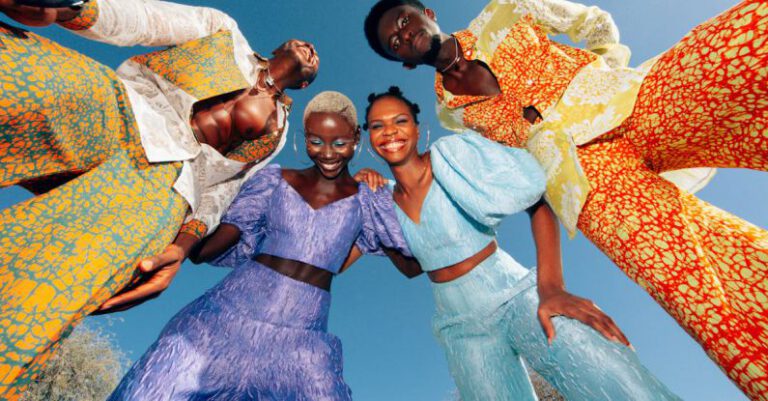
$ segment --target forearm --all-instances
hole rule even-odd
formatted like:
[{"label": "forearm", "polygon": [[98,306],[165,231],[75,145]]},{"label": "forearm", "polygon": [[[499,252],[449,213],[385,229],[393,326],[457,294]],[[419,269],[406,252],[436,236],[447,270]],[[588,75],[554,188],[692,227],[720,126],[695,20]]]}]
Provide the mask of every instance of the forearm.
[{"label": "forearm", "polygon": [[420,265],[416,259],[412,257],[408,257],[397,251],[389,248],[384,248],[383,250],[395,266],[402,274],[408,278],[413,278],[423,273]]},{"label": "forearm", "polygon": [[541,201],[527,210],[531,219],[531,226],[536,247],[537,257],[537,285],[540,296],[565,290],[562,268],[559,228],[557,219],[550,207],[543,201]]},{"label": "forearm", "polygon": [[179,234],[189,238],[193,238],[195,242],[187,254],[192,262],[197,264],[210,261],[221,255],[232,247],[239,241],[241,233],[239,227],[225,223],[218,226],[215,232],[206,238],[199,240],[193,236],[188,234]]}]

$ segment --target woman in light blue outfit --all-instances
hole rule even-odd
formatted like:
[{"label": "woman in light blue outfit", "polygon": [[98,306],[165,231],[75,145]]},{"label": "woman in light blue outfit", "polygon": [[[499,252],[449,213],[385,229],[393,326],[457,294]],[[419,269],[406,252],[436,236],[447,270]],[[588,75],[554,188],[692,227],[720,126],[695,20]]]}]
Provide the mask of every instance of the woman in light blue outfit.
[{"label": "woman in light blue outfit", "polygon": [[[536,271],[526,269],[495,245],[495,229],[504,217],[525,210],[538,202],[544,190],[545,176],[535,160],[525,151],[503,146],[471,133],[440,138],[425,154],[418,154],[418,107],[403,97],[398,88],[390,88],[389,92],[371,97],[366,118],[373,148],[389,165],[396,179],[394,194],[398,218],[411,251],[432,280],[436,307],[433,330],[445,349],[451,372],[463,401],[537,400],[523,362],[544,377],[568,400],[596,401],[601,400],[680,400],[642,365],[615,324],[590,302],[564,292],[560,265],[553,271],[541,268],[539,284],[559,280],[559,296],[565,300],[560,312],[586,322],[589,326],[573,319],[558,317],[552,320],[557,337],[550,343],[538,323],[546,327],[550,316],[541,317]],[[550,302],[549,295],[542,295],[541,303]]]}]

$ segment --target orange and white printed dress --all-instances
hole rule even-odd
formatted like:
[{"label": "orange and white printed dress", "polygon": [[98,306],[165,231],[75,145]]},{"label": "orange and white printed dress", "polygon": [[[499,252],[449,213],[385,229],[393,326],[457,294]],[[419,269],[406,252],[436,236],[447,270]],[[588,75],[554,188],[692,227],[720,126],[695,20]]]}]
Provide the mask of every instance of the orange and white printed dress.
[{"label": "orange and white printed dress", "polygon": [[[170,46],[165,49],[132,58],[115,71],[38,35],[0,23],[0,186],[21,185],[38,196],[0,211],[0,400],[17,400],[59,342],[77,323],[132,280],[139,259],[160,253],[180,231],[199,236],[214,229],[221,215],[235,195],[242,181],[271,159],[285,142],[280,132],[249,141],[225,155],[197,142],[185,118],[196,101],[251,87],[264,67],[264,60],[253,53],[231,18],[213,9],[135,0],[91,0],[78,18],[65,25],[86,37],[118,45]],[[285,118],[287,106],[278,108]],[[242,170],[255,165],[246,175]]]},{"label": "orange and white printed dress", "polygon": [[[768,232],[702,201],[690,194],[707,183],[715,167],[738,167],[768,171],[768,2],[748,0],[695,28],[671,49],[637,69],[625,68],[628,52],[618,42],[618,33],[609,15],[597,9],[561,0],[497,0],[490,3],[467,30],[455,33],[466,59],[485,61],[498,80],[502,94],[490,97],[454,95],[444,89],[440,73],[435,82],[440,120],[450,130],[472,129],[507,145],[527,148],[541,161],[548,177],[546,198],[571,235],[577,228],[663,306],[752,400],[768,400]],[[587,40],[587,51],[551,42],[548,33],[567,33],[576,41]],[[522,118],[522,107],[534,106],[542,113],[542,120],[532,125]]]}]

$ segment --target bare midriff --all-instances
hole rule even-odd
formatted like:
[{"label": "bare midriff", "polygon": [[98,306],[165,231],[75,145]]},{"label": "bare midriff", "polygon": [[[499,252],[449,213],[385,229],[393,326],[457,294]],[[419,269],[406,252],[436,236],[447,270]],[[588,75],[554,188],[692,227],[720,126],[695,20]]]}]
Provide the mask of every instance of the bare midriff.
[{"label": "bare midriff", "polygon": [[497,251],[497,244],[495,240],[491,242],[479,252],[462,261],[427,273],[431,281],[437,283],[444,283],[452,281],[468,273],[490,256]]},{"label": "bare midriff", "polygon": [[329,292],[333,275],[330,271],[300,261],[289,259],[267,254],[259,254],[255,260],[265,266],[283,275],[325,290]]}]

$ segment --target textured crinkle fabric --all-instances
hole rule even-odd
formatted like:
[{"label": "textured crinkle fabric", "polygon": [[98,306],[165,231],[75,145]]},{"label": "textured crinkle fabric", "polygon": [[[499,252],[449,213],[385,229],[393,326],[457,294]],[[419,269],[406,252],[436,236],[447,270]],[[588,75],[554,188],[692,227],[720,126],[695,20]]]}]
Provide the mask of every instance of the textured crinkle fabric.
[{"label": "textured crinkle fabric", "polygon": [[180,311],[168,324],[155,344],[131,369],[110,399],[155,401],[186,400],[251,400],[342,401],[351,399],[350,390],[343,380],[341,346],[338,339],[327,332],[330,294],[324,290],[282,275],[255,261],[254,256],[263,253],[303,262],[337,273],[353,245],[357,244],[364,253],[380,253],[383,246],[411,255],[394,214],[391,191],[383,190],[373,193],[361,184],[358,193],[315,210],[283,179],[280,165],[269,165],[247,180],[222,221],[238,227],[242,233],[239,243],[213,262],[217,265],[236,268],[220,283]]},{"label": "textured crinkle fabric", "polygon": [[[543,173],[534,158],[524,150],[511,148],[491,141],[476,134],[468,134],[442,137],[432,145],[430,155],[434,179],[422,205],[419,222],[413,222],[400,208],[395,207],[405,237],[413,253],[420,263],[423,270],[430,271],[457,263],[475,254],[495,239],[495,229],[503,217],[522,211],[534,204],[540,199],[545,183]],[[458,213],[448,212],[456,209]]]},{"label": "textured crinkle fabric", "polygon": [[634,352],[624,345],[609,341],[591,328],[575,320],[559,317],[553,319],[557,336],[550,346],[536,318],[539,302],[536,286],[536,273],[523,268],[509,255],[500,249],[467,274],[451,282],[432,285],[436,306],[433,329],[445,351],[449,366],[463,401],[510,400],[532,401],[537,399],[529,380],[525,366],[530,367],[552,384],[568,401],[606,401],[621,400],[658,401],[681,401],[643,366]]},{"label": "textured crinkle fabric", "polygon": [[342,376],[341,342],[334,336],[326,332],[330,297],[329,292],[291,279],[254,262],[234,270],[220,283],[180,311],[167,325],[156,342],[131,369],[108,400],[115,401],[261,400],[331,401],[351,400],[351,393]]},{"label": "textured crinkle fabric", "polygon": [[[433,324],[435,333],[444,348],[452,374],[463,401],[509,400],[536,400],[522,361],[546,378],[569,400],[641,400],[648,401],[679,400],[643,366],[628,347],[607,341],[599,333],[585,325],[569,319],[557,319],[558,338],[550,348],[537,319],[538,301],[535,276],[500,249],[468,273],[447,283],[433,284],[436,308]],[[544,174],[532,156],[525,151],[504,146],[470,133],[441,138],[430,149],[434,179],[421,207],[420,222],[413,222],[400,209],[396,209],[406,240],[424,270],[433,270],[459,262],[475,254],[495,238],[495,228],[505,216],[521,211],[535,203],[544,191]]]}]

